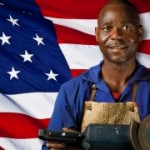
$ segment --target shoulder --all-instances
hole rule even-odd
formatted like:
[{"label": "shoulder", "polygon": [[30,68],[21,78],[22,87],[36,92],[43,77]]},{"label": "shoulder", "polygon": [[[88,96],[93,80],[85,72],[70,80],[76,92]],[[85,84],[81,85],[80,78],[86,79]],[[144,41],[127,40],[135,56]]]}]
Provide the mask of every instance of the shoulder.
[{"label": "shoulder", "polygon": [[76,77],[71,79],[63,84],[62,83],[61,89],[66,89],[70,91],[71,89],[71,91],[76,89],[74,88],[76,88],[84,83],[84,77],[85,73],[83,73],[81,74]]},{"label": "shoulder", "polygon": [[102,62],[101,63],[86,70],[86,71],[74,78],[73,78],[70,80],[64,83],[62,86],[64,89],[64,87],[67,88],[75,87],[83,85],[86,83],[95,83],[99,82],[100,79],[99,74],[101,70],[101,66]]},{"label": "shoulder", "polygon": [[150,71],[148,70],[149,69],[144,66],[138,63],[138,64],[135,75],[136,75],[136,76],[139,81],[143,81],[148,83],[149,81],[150,83]]}]

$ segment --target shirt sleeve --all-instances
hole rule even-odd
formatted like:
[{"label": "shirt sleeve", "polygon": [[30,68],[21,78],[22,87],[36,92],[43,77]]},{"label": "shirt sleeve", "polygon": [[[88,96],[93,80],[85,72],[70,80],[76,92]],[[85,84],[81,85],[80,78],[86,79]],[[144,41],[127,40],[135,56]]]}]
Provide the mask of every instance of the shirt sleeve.
[{"label": "shirt sleeve", "polygon": [[[73,117],[71,109],[69,105],[71,104],[69,103],[68,102],[70,96],[71,96],[67,90],[67,89],[62,86],[64,85],[62,85],[59,91],[55,104],[53,113],[51,118],[47,129],[50,130],[61,131],[63,127],[72,128],[72,129],[76,129],[76,124]],[[48,149],[45,145],[45,141],[42,146],[42,150],[48,150]]]},{"label": "shirt sleeve", "polygon": [[50,130],[54,130],[61,131],[63,127],[71,128],[76,129],[77,127],[76,122],[74,116],[74,109],[72,109],[73,104],[74,106],[74,101],[71,95],[67,89],[62,86],[60,89],[59,94],[58,94],[54,108],[53,114],[50,121],[48,128]]}]

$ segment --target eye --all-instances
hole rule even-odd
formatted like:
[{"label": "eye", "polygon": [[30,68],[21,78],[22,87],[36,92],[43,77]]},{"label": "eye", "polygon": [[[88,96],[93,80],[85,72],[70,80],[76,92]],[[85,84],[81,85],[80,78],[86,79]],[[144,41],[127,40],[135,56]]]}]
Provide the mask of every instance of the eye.
[{"label": "eye", "polygon": [[102,27],[102,30],[105,32],[107,32],[111,31],[112,27],[110,25],[106,25]]},{"label": "eye", "polygon": [[134,30],[134,27],[131,25],[125,25],[121,28],[125,31],[130,31]]}]

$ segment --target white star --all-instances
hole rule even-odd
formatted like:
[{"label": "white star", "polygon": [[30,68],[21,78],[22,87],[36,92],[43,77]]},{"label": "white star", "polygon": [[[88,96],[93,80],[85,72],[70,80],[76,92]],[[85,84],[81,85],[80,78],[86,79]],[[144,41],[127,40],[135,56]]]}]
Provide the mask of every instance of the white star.
[{"label": "white star", "polygon": [[4,32],[3,32],[1,37],[0,38],[2,41],[2,45],[4,45],[6,43],[10,44],[9,42],[9,38],[10,40],[11,36],[6,36]]},{"label": "white star", "polygon": [[42,44],[45,45],[43,42],[43,38],[38,36],[36,33],[36,37],[32,38],[35,40],[36,40],[38,45]]},{"label": "white star", "polygon": [[13,66],[12,69],[12,70],[6,73],[10,74],[10,80],[14,78],[18,79],[18,75],[16,74],[20,73],[20,71],[16,71]]},{"label": "white star", "polygon": [[25,11],[23,11],[21,12],[26,13],[30,15],[34,15],[32,13]]},{"label": "white star", "polygon": [[14,25],[21,26],[17,23],[18,19],[13,19],[11,16],[11,15],[8,16],[11,18],[7,19],[7,20],[11,22],[14,27]]},{"label": "white star", "polygon": [[3,7],[4,3],[0,3],[0,5],[2,5]]},{"label": "white star", "polygon": [[31,58],[33,55],[34,54],[30,54],[26,51],[28,50],[25,50],[25,54],[23,55],[19,55],[24,58],[24,62],[28,61],[32,62]]},{"label": "white star", "polygon": [[53,79],[57,81],[56,76],[60,75],[58,74],[54,74],[52,70],[50,70],[50,73],[45,73],[48,77],[47,81],[48,80]]}]

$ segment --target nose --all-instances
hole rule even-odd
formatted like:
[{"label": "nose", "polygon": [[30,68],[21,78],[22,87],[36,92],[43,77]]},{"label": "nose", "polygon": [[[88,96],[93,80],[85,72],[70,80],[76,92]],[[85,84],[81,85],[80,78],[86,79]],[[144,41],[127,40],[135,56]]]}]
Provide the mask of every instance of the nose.
[{"label": "nose", "polygon": [[117,27],[114,27],[111,32],[110,38],[113,40],[118,39],[122,39],[123,38],[121,29]]}]

